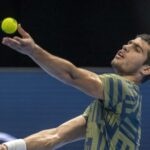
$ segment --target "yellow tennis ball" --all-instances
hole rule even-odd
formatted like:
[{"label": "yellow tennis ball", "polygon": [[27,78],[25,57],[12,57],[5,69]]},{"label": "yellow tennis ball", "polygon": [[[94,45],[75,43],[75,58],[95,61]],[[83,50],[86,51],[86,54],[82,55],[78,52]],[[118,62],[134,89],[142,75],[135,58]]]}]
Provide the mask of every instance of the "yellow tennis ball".
[{"label": "yellow tennis ball", "polygon": [[14,34],[12,33],[16,32],[18,25],[17,21],[13,18],[9,17],[5,18],[4,18],[1,24],[1,28],[5,33],[10,34]]}]

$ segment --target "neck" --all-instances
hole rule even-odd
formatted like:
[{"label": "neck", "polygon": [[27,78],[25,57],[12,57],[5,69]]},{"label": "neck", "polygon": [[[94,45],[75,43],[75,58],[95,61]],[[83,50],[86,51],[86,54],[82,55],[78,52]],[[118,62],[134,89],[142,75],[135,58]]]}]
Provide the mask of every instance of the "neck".
[{"label": "neck", "polygon": [[127,80],[128,80],[135,83],[136,84],[140,84],[142,80],[143,76],[140,74],[133,74],[129,75],[118,73],[118,74]]},{"label": "neck", "polygon": [[136,84],[140,84],[140,80],[137,78],[134,77],[136,76],[124,75],[126,76],[121,76],[128,80],[135,83]]}]

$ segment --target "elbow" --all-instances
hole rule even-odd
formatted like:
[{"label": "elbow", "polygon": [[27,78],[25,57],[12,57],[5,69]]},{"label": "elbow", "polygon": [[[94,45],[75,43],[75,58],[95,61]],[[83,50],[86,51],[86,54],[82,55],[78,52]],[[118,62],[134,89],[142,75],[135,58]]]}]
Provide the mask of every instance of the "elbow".
[{"label": "elbow", "polygon": [[65,84],[69,85],[73,85],[74,84],[74,80],[70,74],[66,73],[65,74],[61,74],[59,80]]}]

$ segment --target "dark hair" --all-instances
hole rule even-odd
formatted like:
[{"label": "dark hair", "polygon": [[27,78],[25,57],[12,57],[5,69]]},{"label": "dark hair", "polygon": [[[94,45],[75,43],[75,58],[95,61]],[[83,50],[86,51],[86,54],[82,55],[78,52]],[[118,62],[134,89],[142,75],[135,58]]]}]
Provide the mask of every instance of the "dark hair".
[{"label": "dark hair", "polygon": [[[140,38],[150,45],[150,34],[140,34],[135,37],[138,38],[139,37]],[[149,65],[150,67],[150,49],[149,49],[147,54],[147,58],[145,62],[144,63],[145,65]],[[147,82],[145,81],[150,80],[150,75],[146,76],[145,76],[142,81],[143,82]]]}]

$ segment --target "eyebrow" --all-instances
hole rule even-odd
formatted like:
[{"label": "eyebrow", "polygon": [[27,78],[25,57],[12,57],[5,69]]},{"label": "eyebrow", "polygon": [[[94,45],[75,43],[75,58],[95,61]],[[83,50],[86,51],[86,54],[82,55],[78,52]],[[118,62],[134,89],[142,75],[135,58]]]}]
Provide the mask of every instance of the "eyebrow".
[{"label": "eyebrow", "polygon": [[133,44],[137,47],[139,47],[142,51],[143,52],[144,52],[143,48],[138,44],[136,43],[132,40],[131,40],[127,43],[132,43]]}]

